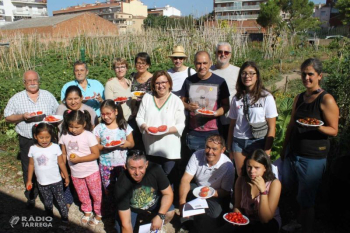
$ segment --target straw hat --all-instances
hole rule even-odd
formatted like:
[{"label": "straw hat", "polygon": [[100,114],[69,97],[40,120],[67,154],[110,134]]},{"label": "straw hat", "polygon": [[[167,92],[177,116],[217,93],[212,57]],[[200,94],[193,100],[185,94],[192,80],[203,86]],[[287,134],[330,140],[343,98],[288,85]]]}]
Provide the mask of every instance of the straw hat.
[{"label": "straw hat", "polygon": [[187,54],[186,56],[185,51],[183,47],[184,46],[179,45],[178,46],[174,46],[172,52],[172,54],[168,56],[171,57],[183,57],[187,58]]}]

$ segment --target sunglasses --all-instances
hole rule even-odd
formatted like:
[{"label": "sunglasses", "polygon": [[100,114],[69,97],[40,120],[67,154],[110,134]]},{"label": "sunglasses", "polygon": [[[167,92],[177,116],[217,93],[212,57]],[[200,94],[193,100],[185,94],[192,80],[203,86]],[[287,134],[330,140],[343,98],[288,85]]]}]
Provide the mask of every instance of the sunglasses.
[{"label": "sunglasses", "polygon": [[222,54],[226,55],[226,56],[230,54],[232,52],[228,51],[218,50],[217,52],[218,54]]},{"label": "sunglasses", "polygon": [[127,152],[127,156],[140,155],[145,155],[145,153],[141,150],[131,150]]}]

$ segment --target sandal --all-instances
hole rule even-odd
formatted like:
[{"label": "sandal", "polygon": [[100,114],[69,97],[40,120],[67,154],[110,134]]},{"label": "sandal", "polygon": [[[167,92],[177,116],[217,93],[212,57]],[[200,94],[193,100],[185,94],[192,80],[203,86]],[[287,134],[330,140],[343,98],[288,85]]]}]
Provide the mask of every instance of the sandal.
[{"label": "sandal", "polygon": [[93,217],[93,218],[89,220],[88,225],[91,226],[95,226],[102,222],[102,219],[98,220],[98,219],[95,218],[97,217]]},{"label": "sandal", "polygon": [[87,224],[90,220],[92,216],[92,214],[91,212],[89,216],[84,215],[81,219],[81,223],[83,224]]}]

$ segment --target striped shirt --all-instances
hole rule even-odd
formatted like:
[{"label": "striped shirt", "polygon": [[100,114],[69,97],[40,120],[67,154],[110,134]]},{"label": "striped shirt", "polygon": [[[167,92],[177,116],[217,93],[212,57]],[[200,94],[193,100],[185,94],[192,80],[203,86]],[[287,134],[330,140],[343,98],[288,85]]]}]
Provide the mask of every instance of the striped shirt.
[{"label": "striped shirt", "polygon": [[[40,111],[43,111],[43,114],[50,115],[55,114],[56,110],[58,106],[58,103],[54,96],[49,92],[45,90],[40,89],[38,97],[35,103],[28,95],[26,90],[20,91],[22,92],[17,93],[12,97],[10,99],[4,111],[4,116],[7,117],[20,114],[29,113]],[[24,137],[32,139],[32,127],[36,122],[27,123],[24,121],[20,121],[22,122],[17,123],[15,129],[18,134]]]},{"label": "striped shirt", "polygon": [[199,186],[209,186],[215,189],[222,189],[228,191],[230,191],[233,186],[235,175],[235,169],[231,161],[225,154],[221,154],[219,161],[214,165],[210,167],[209,166],[206,160],[205,150],[203,149],[195,152],[190,159],[188,163],[185,171],[191,175],[195,177],[195,183]]}]

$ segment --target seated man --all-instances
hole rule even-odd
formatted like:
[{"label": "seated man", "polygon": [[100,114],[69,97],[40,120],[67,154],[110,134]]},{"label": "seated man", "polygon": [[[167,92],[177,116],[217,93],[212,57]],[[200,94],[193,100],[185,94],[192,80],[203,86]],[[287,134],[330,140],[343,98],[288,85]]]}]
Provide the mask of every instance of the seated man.
[{"label": "seated man", "polygon": [[143,214],[152,216],[151,226],[151,230],[155,231],[161,229],[162,225],[170,221],[173,217],[175,212],[172,204],[173,200],[173,192],[167,177],[161,167],[146,160],[146,157],[142,151],[137,150],[133,150],[128,152],[128,156],[126,162],[126,170],[121,174],[117,181],[115,188],[115,196],[117,204],[118,215],[116,223],[116,228],[117,232],[128,233],[132,233],[135,228],[138,214]]},{"label": "seated man", "polygon": [[[216,190],[213,197],[206,199],[209,207],[204,215],[194,215],[194,224],[198,232],[210,232],[215,229],[219,225],[217,225],[222,218],[223,211],[227,211],[229,207],[230,193],[234,183],[235,169],[230,159],[224,154],[225,149],[225,141],[220,135],[214,134],[216,135],[209,136],[206,141],[205,148],[197,151],[193,154],[189,161],[184,174],[181,180],[180,186],[179,199],[180,209],[182,212],[183,205],[188,201],[194,199],[192,192],[193,189],[199,186],[209,186]],[[194,179],[194,183],[190,182]],[[186,220],[182,218],[183,222]]]}]

